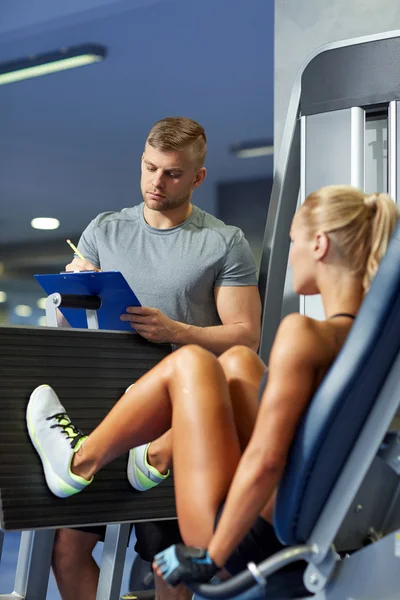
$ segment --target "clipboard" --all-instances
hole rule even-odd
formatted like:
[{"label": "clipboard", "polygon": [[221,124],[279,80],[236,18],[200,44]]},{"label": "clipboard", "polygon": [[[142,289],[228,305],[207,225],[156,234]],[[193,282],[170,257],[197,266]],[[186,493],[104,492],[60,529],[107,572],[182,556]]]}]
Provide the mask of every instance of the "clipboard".
[{"label": "clipboard", "polygon": [[[92,271],[84,271],[56,274],[34,274],[35,279],[48,295],[55,293],[99,296],[101,300],[101,306],[97,311],[98,325],[99,329],[113,330],[134,331],[129,322],[120,321],[120,316],[125,313],[128,306],[141,306],[140,302],[121,273],[117,271],[106,271],[102,272]],[[60,308],[63,315],[73,328],[88,328],[85,309]]]}]

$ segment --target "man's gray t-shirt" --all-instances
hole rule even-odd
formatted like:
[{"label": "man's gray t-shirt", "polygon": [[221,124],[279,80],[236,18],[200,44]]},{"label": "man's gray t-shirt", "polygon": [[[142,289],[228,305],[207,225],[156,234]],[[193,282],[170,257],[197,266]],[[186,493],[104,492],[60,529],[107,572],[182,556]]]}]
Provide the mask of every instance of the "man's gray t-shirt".
[{"label": "man's gray t-shirt", "polygon": [[257,286],[256,270],[253,255],[242,231],[236,227],[229,226],[195,206],[187,220],[175,227],[168,229],[157,229],[148,225],[143,216],[144,203],[118,212],[109,212],[98,215],[83,232],[78,247],[87,260],[104,271],[117,270],[121,272],[143,306],[157,308],[173,320],[202,327],[222,324],[217,312],[214,296],[214,288],[218,286]]}]

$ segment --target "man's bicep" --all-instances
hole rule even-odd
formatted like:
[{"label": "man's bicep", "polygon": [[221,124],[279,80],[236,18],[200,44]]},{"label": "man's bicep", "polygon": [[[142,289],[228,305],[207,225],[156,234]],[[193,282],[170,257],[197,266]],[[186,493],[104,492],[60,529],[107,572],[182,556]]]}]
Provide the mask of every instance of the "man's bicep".
[{"label": "man's bicep", "polygon": [[218,313],[223,325],[239,323],[251,328],[259,336],[261,316],[261,302],[257,286],[219,286],[214,289],[215,300]]}]

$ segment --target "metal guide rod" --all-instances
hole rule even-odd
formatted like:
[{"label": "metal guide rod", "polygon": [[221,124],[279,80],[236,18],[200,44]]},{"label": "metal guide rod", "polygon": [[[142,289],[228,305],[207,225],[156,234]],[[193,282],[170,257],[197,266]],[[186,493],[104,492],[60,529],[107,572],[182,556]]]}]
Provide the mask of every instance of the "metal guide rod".
[{"label": "metal guide rod", "polygon": [[389,103],[388,112],[388,195],[397,203],[397,128],[397,101],[393,101]]}]

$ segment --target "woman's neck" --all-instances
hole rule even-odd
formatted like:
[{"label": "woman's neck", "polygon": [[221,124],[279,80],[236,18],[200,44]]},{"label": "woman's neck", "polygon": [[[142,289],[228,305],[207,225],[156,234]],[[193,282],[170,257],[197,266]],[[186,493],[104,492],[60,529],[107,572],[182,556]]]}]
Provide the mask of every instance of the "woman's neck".
[{"label": "woman's neck", "polygon": [[[326,317],[326,319],[337,313],[346,313],[356,315],[363,300],[364,293],[361,280],[346,273],[342,273],[333,278],[325,278],[318,282]],[[335,281],[334,285],[331,281]]]}]

